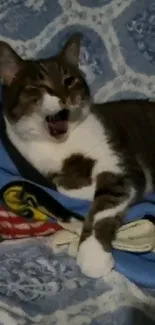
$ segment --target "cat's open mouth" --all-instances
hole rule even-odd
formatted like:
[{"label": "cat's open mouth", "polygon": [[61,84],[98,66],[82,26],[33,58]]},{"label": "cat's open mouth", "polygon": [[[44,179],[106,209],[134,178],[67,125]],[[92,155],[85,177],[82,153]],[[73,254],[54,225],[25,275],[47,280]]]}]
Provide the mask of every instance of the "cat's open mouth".
[{"label": "cat's open mouth", "polygon": [[58,113],[54,115],[50,115],[46,116],[46,122],[48,126],[48,128],[50,135],[57,138],[58,137],[62,136],[66,134],[68,130],[68,123],[69,115],[69,111],[68,109],[64,109],[58,112]]}]

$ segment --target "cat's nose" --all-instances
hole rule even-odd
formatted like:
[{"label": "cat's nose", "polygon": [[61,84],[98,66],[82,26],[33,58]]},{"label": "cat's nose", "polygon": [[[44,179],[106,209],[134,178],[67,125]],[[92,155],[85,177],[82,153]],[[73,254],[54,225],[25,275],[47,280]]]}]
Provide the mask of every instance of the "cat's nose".
[{"label": "cat's nose", "polygon": [[64,104],[65,106],[66,102],[66,98],[65,97],[61,99],[63,105]]},{"label": "cat's nose", "polygon": [[78,95],[75,95],[71,97],[71,96],[66,99],[66,105],[69,106],[79,106],[81,102],[81,96],[77,94]]},{"label": "cat's nose", "polygon": [[66,104],[66,99],[65,98],[61,98],[59,101],[59,103],[61,107],[61,108],[65,108]]}]

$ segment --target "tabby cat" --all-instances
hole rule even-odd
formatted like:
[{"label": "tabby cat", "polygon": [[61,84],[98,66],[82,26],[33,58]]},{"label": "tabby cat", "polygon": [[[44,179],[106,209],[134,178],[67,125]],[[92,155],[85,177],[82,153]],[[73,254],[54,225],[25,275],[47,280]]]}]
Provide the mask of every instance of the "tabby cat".
[{"label": "tabby cat", "polygon": [[24,60],[18,56],[12,48],[4,42],[0,41],[0,76],[4,85],[3,92],[3,114],[9,139],[21,154],[45,177],[56,184],[60,192],[72,197],[92,200],[92,206],[88,216],[85,221],[78,249],[77,262],[84,274],[91,277],[105,276],[113,268],[114,264],[111,252],[111,243],[114,238],[116,231],[120,226],[128,207],[145,194],[152,191],[155,187],[155,104],[146,100],[128,100],[99,104],[94,104],[91,99],[90,91],[83,73],[79,68],[80,43],[81,35],[76,33],[65,45],[60,53],[56,56],[41,60]]}]

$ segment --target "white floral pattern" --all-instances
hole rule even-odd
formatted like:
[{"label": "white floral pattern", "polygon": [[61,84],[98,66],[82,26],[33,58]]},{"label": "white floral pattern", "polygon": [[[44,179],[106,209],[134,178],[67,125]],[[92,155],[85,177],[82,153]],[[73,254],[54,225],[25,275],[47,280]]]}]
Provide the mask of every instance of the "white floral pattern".
[{"label": "white floral pattern", "polygon": [[[80,65],[86,76],[96,101],[109,101],[113,99],[146,97],[151,99],[155,99],[155,5],[154,0],[64,0],[0,0],[0,38],[9,42],[18,52],[23,57],[46,57],[56,53],[72,32],[81,31],[84,35],[82,44]],[[141,290],[122,276],[113,271],[105,281],[101,280],[96,281],[83,276],[77,267],[75,260],[68,257],[64,249],[56,254],[44,244],[44,240],[38,239],[17,242],[13,245],[1,243],[0,252],[0,325],[89,325],[128,325],[132,324],[141,325],[147,324],[151,325],[155,324],[155,293]]]}]

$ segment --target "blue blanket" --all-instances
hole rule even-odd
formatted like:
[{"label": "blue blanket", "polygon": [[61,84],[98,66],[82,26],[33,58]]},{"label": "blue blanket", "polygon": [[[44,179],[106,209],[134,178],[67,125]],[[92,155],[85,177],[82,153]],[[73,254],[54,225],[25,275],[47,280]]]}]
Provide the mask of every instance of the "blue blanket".
[{"label": "blue blanket", "polygon": [[[84,219],[88,214],[91,207],[91,202],[85,200],[73,199],[61,194],[55,189],[51,189],[50,185],[46,185],[46,180],[43,179],[45,184],[39,183],[39,177],[34,177],[35,171],[31,165],[32,173],[30,171],[30,167],[25,160],[20,161],[20,154],[16,155],[16,150],[15,148],[10,152],[9,145],[11,145],[9,142],[5,143],[4,136],[2,136],[5,146],[0,141],[0,156],[3,157],[0,161],[0,191],[1,199],[10,209],[11,207],[9,199],[13,195],[15,201],[19,196],[22,200],[18,200],[17,208],[16,212],[26,216],[26,209],[22,210],[22,205],[27,203],[23,201],[24,192],[35,197],[35,206],[37,201],[39,206],[44,206],[44,210],[48,211],[53,215],[65,217],[71,215],[84,220]],[[115,259],[115,269],[137,284],[148,288],[155,289],[155,253],[135,253],[125,252],[117,250],[113,250],[113,255]],[[130,208],[128,213],[124,219],[124,223],[130,222],[144,218],[148,218],[155,221],[155,195],[152,194],[147,196],[142,202]],[[24,163],[23,170],[19,170],[15,163],[17,162],[20,169]],[[30,173],[24,174],[24,170],[29,170]],[[59,203],[60,207],[56,206],[55,202]],[[31,216],[31,218],[35,218],[38,216]],[[9,156],[8,151],[10,154],[13,156]]]},{"label": "blue blanket", "polygon": [[[81,52],[81,67],[87,76],[95,101],[107,101],[124,98],[146,98],[155,99],[155,70],[154,23],[155,9],[154,0],[145,1],[129,0],[77,0],[73,1],[65,0],[9,0],[0,2],[0,38],[7,41],[24,57],[30,57],[34,56],[45,57],[56,53],[72,32],[81,30],[84,34]],[[74,261],[67,256],[65,250],[57,252],[46,246],[46,241],[36,240],[0,245],[0,322],[4,325],[30,325],[34,324],[57,325],[81,325],[88,324],[98,325],[119,324],[124,325],[133,324],[140,325],[148,324],[153,325],[155,321],[155,296],[153,291],[141,290],[122,276],[114,272],[104,281],[102,279],[95,281],[82,276]],[[149,287],[153,287],[152,276],[154,271],[153,266],[152,255],[138,256],[118,252],[114,252],[116,260],[126,267],[123,271],[116,262],[117,268],[131,279]],[[154,203],[149,197],[149,202],[133,208],[130,212],[130,218],[140,217],[150,214],[154,217]],[[126,273],[130,268],[134,273]]]}]

